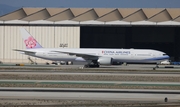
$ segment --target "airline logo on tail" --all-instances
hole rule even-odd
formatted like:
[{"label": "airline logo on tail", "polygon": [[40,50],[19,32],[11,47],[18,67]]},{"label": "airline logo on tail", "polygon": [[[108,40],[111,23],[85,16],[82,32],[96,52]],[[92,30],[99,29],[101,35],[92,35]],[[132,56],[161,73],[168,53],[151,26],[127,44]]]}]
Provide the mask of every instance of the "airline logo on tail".
[{"label": "airline logo on tail", "polygon": [[24,40],[25,46],[26,44],[26,49],[40,48],[42,48],[42,46],[33,38],[34,37],[30,35],[29,32],[28,32],[23,28],[20,29],[21,33],[21,34]]},{"label": "airline logo on tail", "polygon": [[35,47],[37,42],[33,37],[29,37],[28,39],[24,40],[24,42],[26,46],[26,48],[34,48]]}]

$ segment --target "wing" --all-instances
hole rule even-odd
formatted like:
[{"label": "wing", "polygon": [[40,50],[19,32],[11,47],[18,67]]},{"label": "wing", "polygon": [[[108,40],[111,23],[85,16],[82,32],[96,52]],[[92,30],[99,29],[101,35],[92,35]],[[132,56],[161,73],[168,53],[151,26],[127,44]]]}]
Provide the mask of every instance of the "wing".
[{"label": "wing", "polygon": [[81,57],[85,59],[86,60],[96,60],[101,56],[94,54],[96,53],[79,53],[73,52],[59,51],[50,51],[53,52],[62,53],[72,55],[76,55],[77,57]]}]

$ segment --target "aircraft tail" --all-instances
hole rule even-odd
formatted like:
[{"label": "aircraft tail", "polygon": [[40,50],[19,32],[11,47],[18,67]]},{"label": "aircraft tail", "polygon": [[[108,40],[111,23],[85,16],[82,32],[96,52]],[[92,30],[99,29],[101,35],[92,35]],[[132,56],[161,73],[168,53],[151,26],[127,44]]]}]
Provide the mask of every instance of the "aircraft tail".
[{"label": "aircraft tail", "polygon": [[33,37],[26,29],[22,28],[20,28],[21,34],[24,42],[26,46],[26,49],[30,49],[39,48],[43,48]]}]

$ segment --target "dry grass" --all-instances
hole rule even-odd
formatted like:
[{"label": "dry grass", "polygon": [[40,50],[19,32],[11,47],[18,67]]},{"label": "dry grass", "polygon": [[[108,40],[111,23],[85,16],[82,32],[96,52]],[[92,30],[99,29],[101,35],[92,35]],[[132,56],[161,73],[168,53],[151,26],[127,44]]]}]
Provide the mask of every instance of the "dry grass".
[{"label": "dry grass", "polygon": [[0,79],[23,80],[74,80],[78,81],[76,80],[85,81],[143,81],[147,82],[145,81],[154,82],[180,82],[180,77],[166,76],[128,76],[112,75],[114,76],[110,75],[46,75],[40,74],[42,75],[28,74],[0,74]]}]

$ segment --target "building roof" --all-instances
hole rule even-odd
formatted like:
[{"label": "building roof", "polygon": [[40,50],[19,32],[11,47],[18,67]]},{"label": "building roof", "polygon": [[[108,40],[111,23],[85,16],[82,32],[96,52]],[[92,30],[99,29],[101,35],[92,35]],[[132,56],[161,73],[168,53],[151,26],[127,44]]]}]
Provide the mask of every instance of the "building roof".
[{"label": "building roof", "polygon": [[96,24],[100,25],[104,24],[109,25],[142,25],[180,25],[180,8],[21,8],[17,10],[8,14],[1,16],[0,17],[0,24],[52,24],[71,24],[75,25],[92,24]]}]

